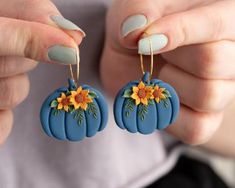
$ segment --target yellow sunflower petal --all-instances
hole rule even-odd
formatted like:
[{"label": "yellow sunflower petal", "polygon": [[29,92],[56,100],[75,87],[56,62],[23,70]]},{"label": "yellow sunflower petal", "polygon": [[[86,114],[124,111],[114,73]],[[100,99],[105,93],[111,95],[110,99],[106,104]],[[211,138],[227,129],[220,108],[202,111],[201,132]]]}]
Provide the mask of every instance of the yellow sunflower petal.
[{"label": "yellow sunflower petal", "polygon": [[70,101],[71,103],[75,103],[76,102],[74,97],[70,97]]},{"label": "yellow sunflower petal", "polygon": [[154,99],[154,97],[153,93],[148,93],[146,97],[149,99]]},{"label": "yellow sunflower petal", "polygon": [[76,92],[79,94],[82,90],[82,89],[81,85],[77,90]]},{"label": "yellow sunflower petal", "polygon": [[159,98],[155,98],[155,100],[158,104],[160,101],[160,99]]},{"label": "yellow sunflower petal", "polygon": [[58,110],[59,108],[59,110],[63,108],[63,106],[60,102],[57,107]]},{"label": "yellow sunflower petal", "polygon": [[135,104],[138,105],[139,105],[141,101],[140,102],[140,98],[136,98],[138,99],[135,99]]},{"label": "yellow sunflower petal", "polygon": [[77,92],[75,91],[71,91],[71,96],[73,96],[73,97],[77,95]]},{"label": "yellow sunflower petal", "polygon": [[139,97],[137,93],[133,93],[131,96],[132,99],[139,99]]},{"label": "yellow sunflower petal", "polygon": [[141,98],[141,103],[145,104],[143,105],[148,105],[148,102],[147,98]]},{"label": "yellow sunflower petal", "polygon": [[165,88],[160,88],[159,91],[163,92],[164,90],[165,92]]},{"label": "yellow sunflower petal", "polygon": [[83,96],[87,96],[89,92],[88,90],[82,90],[81,93]]},{"label": "yellow sunflower petal", "polygon": [[139,88],[135,86],[133,86],[132,89],[133,92],[137,93],[139,90]]},{"label": "yellow sunflower petal", "polygon": [[156,85],[154,88],[154,90],[158,90],[159,88],[160,87]]},{"label": "yellow sunflower petal", "polygon": [[61,98],[57,98],[57,102],[60,102],[58,103],[62,102],[63,99]]},{"label": "yellow sunflower petal", "polygon": [[138,86],[139,89],[144,89],[145,88],[145,84],[141,81]]},{"label": "yellow sunflower petal", "polygon": [[66,95],[63,93],[61,93],[61,97],[62,99],[66,98]]},{"label": "yellow sunflower petal", "polygon": [[73,104],[74,106],[75,111],[77,109],[81,106],[80,103],[75,103]]},{"label": "yellow sunflower petal", "polygon": [[66,106],[65,104],[64,109],[67,113],[69,110],[69,106],[67,105]]},{"label": "yellow sunflower petal", "polygon": [[82,109],[85,110],[86,110],[88,106],[87,103],[82,103],[81,106]]},{"label": "yellow sunflower petal", "polygon": [[86,103],[90,103],[94,101],[90,98],[88,96],[85,100]]},{"label": "yellow sunflower petal", "polygon": [[162,99],[166,99],[166,96],[163,94],[161,94],[160,97]]},{"label": "yellow sunflower petal", "polygon": [[150,86],[146,86],[146,91],[150,92],[154,92],[154,89]]}]

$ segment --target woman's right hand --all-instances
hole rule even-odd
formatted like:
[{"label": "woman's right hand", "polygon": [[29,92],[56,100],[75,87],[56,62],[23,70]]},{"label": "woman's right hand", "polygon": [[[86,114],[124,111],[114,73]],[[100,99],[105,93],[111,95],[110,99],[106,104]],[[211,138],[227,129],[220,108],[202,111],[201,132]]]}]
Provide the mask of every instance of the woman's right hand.
[{"label": "woman's right hand", "polygon": [[9,134],[12,127],[13,120],[12,109],[24,100],[28,94],[29,90],[29,81],[26,73],[36,67],[38,61],[49,62],[47,63],[55,62],[63,64],[76,64],[76,47],[81,43],[82,39],[85,35],[81,29],[71,22],[62,17],[59,11],[51,1],[47,0],[9,0],[7,1],[0,1],[0,145],[4,143]]}]

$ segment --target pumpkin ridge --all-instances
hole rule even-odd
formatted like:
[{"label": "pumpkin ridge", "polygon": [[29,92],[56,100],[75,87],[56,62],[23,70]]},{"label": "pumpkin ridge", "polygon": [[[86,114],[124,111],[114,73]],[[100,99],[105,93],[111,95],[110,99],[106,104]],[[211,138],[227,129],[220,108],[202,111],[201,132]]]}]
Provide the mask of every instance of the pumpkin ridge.
[{"label": "pumpkin ridge", "polygon": [[[50,107],[50,112],[48,118],[49,124],[49,128],[51,132],[53,137],[58,139],[61,140],[65,140],[61,138],[60,138],[57,136],[56,135],[53,131],[52,129],[51,118],[51,117],[55,115],[51,113],[53,113],[53,108]],[[53,92],[55,93],[48,97],[50,98],[47,99],[52,98],[50,101],[51,101],[55,99],[60,96],[61,92],[62,91],[59,91],[58,89]],[[64,112],[63,121],[64,122],[65,117],[65,113]],[[63,137],[67,138],[66,133],[65,135],[65,131],[64,133],[65,136]],[[60,115],[62,114],[58,114],[58,116]],[[59,89],[61,89],[60,87]],[[65,126],[64,129],[65,130]]]},{"label": "pumpkin ridge", "polygon": [[[124,130],[127,129],[123,121],[123,107],[126,99],[123,96],[124,91],[127,89],[131,88],[131,87],[136,85],[140,82],[136,80],[132,82],[127,84],[117,93],[114,103],[114,109],[113,107],[115,122],[116,122],[118,126],[119,127]],[[118,102],[119,104],[121,99],[123,101],[122,104],[119,105],[121,110],[119,112],[116,106]],[[117,123],[118,121],[120,123]],[[122,118],[119,118],[120,117]]]},{"label": "pumpkin ridge", "polygon": [[139,116],[138,115],[139,110],[139,106],[138,104],[136,111],[136,117],[135,121],[137,122],[135,122],[137,129],[137,131],[140,132],[140,130],[138,120]]},{"label": "pumpkin ridge", "polygon": [[[135,125],[133,125],[129,127],[129,125],[127,128],[127,123],[123,121],[124,125],[125,128],[132,133],[134,133],[138,132],[137,120],[138,116],[137,114],[138,112],[138,106],[136,106],[136,110],[135,112],[135,108],[131,113],[135,114],[135,122],[133,124]],[[125,111],[124,113],[125,108],[126,107],[122,106],[121,114],[122,120],[129,118],[131,117],[125,117]],[[126,98],[123,103],[124,106],[127,100]],[[134,128],[134,131],[129,128],[132,127]]]},{"label": "pumpkin ridge", "polygon": [[[173,123],[172,121],[173,121],[174,116],[174,112],[175,108],[174,110],[173,100],[175,100],[173,96],[168,98],[170,102],[171,108],[171,118],[169,122],[169,125]],[[161,87],[164,87],[169,91],[171,95],[175,95],[176,92],[175,91],[172,86],[167,83],[162,82],[161,85],[164,85]]]},{"label": "pumpkin ridge", "polygon": [[[48,98],[43,104],[43,108],[41,108],[40,115],[40,120],[42,125],[43,125],[42,127],[46,134],[51,137],[53,136],[50,129],[49,123],[50,111],[51,109],[49,108],[48,112],[47,109],[48,109],[47,106],[48,106],[50,101],[48,103]],[[45,111],[47,111],[47,116],[43,115],[45,114]],[[47,122],[43,123],[44,119],[45,121]],[[47,130],[46,128],[47,126]]]},{"label": "pumpkin ridge", "polygon": [[50,102],[54,100],[59,96],[60,92],[57,90],[55,90],[52,95],[51,95],[45,100],[49,102],[48,106],[49,105],[48,109],[49,107],[49,110],[50,108],[49,113],[47,117],[49,130],[50,130],[52,137],[57,138],[57,135],[56,137],[53,131],[52,132],[50,117],[53,116],[52,111],[53,113],[53,108],[50,107]]},{"label": "pumpkin ridge", "polygon": [[103,116],[101,115],[102,113],[99,106],[100,106],[98,102],[98,99],[94,98],[93,100],[96,102],[97,106],[97,110],[99,111],[100,115],[100,120],[99,124],[98,128],[99,126],[98,130],[99,132],[102,126],[103,118]]},{"label": "pumpkin ridge", "polygon": [[[154,104],[156,109],[156,113],[159,114],[159,111],[157,103],[154,101]],[[160,116],[158,117],[157,118],[157,122],[156,129],[158,129]]]},{"label": "pumpkin ridge", "polygon": [[173,104],[172,100],[173,100],[170,96],[169,100],[171,104],[171,118],[169,124],[169,125],[172,124],[173,119],[174,115],[174,109],[175,111]]},{"label": "pumpkin ridge", "polygon": [[[114,109],[114,114],[116,114],[114,117],[116,122],[117,124],[121,129],[126,129],[123,122],[123,118],[118,118],[118,119],[117,121],[117,117],[115,117],[120,115],[115,111],[117,110],[115,110],[117,103],[118,100],[115,100],[114,105],[114,107],[113,111]],[[122,111],[125,100],[124,98],[123,101],[121,105],[120,106],[121,112],[120,110],[121,113],[120,113],[122,117],[122,113],[123,113]],[[117,123],[118,121],[121,122],[119,123]],[[118,93],[122,93],[124,92],[120,92]],[[121,126],[120,124],[121,123]]]},{"label": "pumpkin ridge", "polygon": [[64,126],[65,134],[65,138],[68,139],[67,132],[66,124],[67,118],[67,113],[70,113],[68,112],[66,113],[65,111],[64,118]]},{"label": "pumpkin ridge", "polygon": [[85,127],[86,132],[85,133],[86,137],[88,137],[88,131],[87,118],[86,113],[87,112],[83,111],[84,119],[83,119]]},{"label": "pumpkin ridge", "polygon": [[50,117],[52,114],[52,107],[49,111],[49,115],[47,117],[48,124],[49,130],[52,136],[54,137],[54,135],[51,129],[50,118]]},{"label": "pumpkin ridge", "polygon": [[97,131],[101,131],[106,127],[107,121],[107,116],[105,119],[105,114],[108,114],[107,106],[104,102],[105,100],[102,94],[97,90],[93,88],[90,89],[95,92],[96,92],[99,97],[100,98],[95,99],[95,100],[97,103],[98,107],[100,111],[101,116],[100,117],[101,121],[100,122],[99,130]]}]

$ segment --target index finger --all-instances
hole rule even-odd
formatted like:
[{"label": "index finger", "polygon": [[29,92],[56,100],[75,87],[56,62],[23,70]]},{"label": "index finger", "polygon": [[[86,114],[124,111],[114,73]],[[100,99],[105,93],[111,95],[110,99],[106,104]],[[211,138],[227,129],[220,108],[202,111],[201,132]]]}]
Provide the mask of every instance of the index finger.
[{"label": "index finger", "polygon": [[167,16],[160,19],[156,21],[147,28],[145,32],[150,35],[143,38],[139,41],[139,53],[141,54],[150,55],[149,38],[153,44],[153,50],[155,54],[156,54],[172,50],[178,47],[187,45],[191,44],[195,44],[211,42],[222,40],[231,40],[235,39],[235,26],[233,23],[232,25],[235,14],[235,1],[222,1],[203,7]]},{"label": "index finger", "polygon": [[6,17],[28,21],[41,23],[56,27],[62,29],[73,38],[79,44],[85,35],[84,31],[79,27],[75,24],[69,20],[63,17],[57,8],[51,1],[47,0],[11,0],[9,1],[0,1],[0,17]]}]

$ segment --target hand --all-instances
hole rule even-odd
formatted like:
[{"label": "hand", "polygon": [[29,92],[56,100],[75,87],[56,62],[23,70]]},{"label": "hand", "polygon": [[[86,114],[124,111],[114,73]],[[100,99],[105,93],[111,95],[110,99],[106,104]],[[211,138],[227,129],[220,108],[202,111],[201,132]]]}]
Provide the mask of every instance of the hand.
[{"label": "hand", "polygon": [[76,63],[76,52],[77,44],[80,44],[82,39],[84,36],[84,32],[73,23],[63,18],[55,6],[48,0],[5,0],[0,2],[0,144],[3,144],[9,134],[12,127],[13,117],[11,109],[23,101],[27,96],[29,89],[29,82],[26,73],[36,67],[38,61],[49,62],[57,62],[65,64]]},{"label": "hand", "polygon": [[139,57],[136,50],[138,46],[139,53],[146,54],[150,54],[150,50],[148,37],[152,40],[154,53],[158,55],[154,67],[156,71],[153,77],[158,78],[172,85],[178,93],[181,101],[181,110],[178,120],[171,126],[166,131],[186,143],[193,144],[201,144],[207,142],[213,135],[219,127],[223,118],[224,112],[228,105],[234,100],[235,94],[235,41],[235,24],[232,23],[235,16],[235,1],[229,0],[220,1],[218,0],[181,0],[177,1],[169,0],[123,0],[125,1],[115,0],[108,13],[106,39],[101,65],[101,73],[103,82],[108,91],[114,94],[125,84],[131,80],[139,79],[141,75],[139,61]]}]

